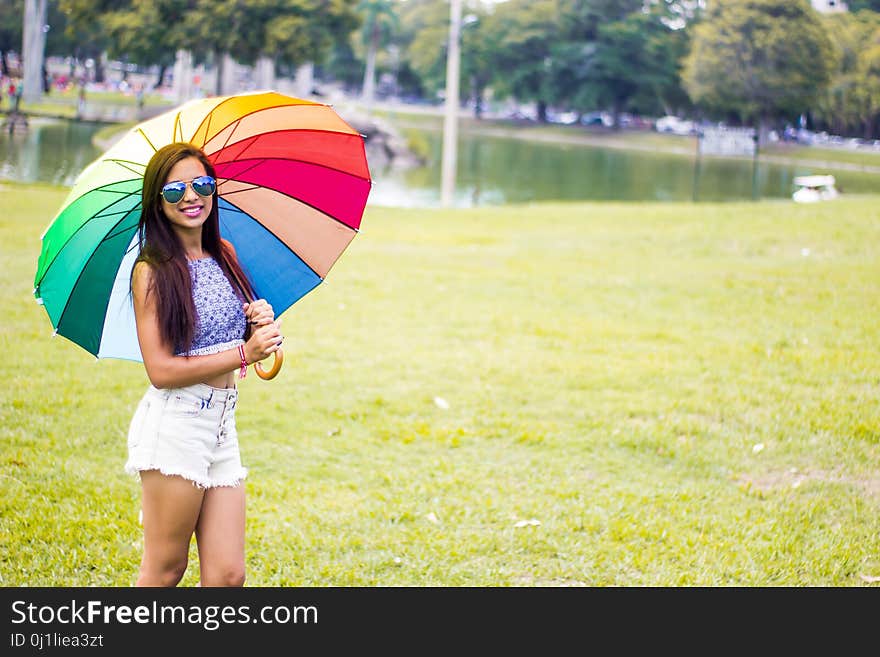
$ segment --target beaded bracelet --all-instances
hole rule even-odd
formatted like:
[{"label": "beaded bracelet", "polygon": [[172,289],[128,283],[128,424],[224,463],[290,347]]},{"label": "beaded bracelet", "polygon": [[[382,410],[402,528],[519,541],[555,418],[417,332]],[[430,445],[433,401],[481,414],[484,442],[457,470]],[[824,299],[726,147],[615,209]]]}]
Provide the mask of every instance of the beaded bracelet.
[{"label": "beaded bracelet", "polygon": [[248,364],[245,357],[244,346],[240,344],[238,345],[238,349],[240,357],[241,366],[240,367],[238,378],[242,379],[246,377]]}]

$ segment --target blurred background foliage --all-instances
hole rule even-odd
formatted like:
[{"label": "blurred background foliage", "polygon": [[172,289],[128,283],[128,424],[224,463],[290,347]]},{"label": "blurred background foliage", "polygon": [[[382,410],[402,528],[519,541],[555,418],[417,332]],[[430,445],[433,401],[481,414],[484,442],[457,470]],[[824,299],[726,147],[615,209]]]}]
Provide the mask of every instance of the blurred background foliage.
[{"label": "blurred background foliage", "polygon": [[[533,120],[546,121],[551,113],[573,113],[579,118],[594,111],[608,112],[617,128],[623,114],[654,116],[668,114],[768,128],[793,124],[861,138],[880,137],[880,0],[858,0],[847,3],[848,12],[822,13],[803,0],[464,0],[461,40],[461,85],[463,101],[479,119],[488,101],[530,106]],[[270,60],[277,75],[290,75],[298,66],[311,65],[318,82],[337,84],[348,93],[368,100],[388,98],[415,103],[440,103],[444,91],[450,14],[448,0],[0,0],[0,64],[4,77],[17,75],[12,59],[21,52],[26,4],[45,5],[45,57],[67,57],[73,78],[82,74],[83,61],[96,62],[89,74],[101,82],[103,61],[116,60],[155,74],[155,86],[162,86],[180,51],[188,51],[196,65],[221,66],[225,55],[246,66]]]}]

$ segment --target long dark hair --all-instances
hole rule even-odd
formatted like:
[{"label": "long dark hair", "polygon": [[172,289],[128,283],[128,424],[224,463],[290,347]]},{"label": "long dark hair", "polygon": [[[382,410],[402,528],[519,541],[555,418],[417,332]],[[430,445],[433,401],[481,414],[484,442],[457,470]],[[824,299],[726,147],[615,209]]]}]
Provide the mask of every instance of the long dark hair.
[{"label": "long dark hair", "polygon": [[[196,312],[192,294],[191,280],[184,247],[163,210],[160,194],[172,168],[180,161],[187,158],[196,158],[202,163],[207,174],[216,178],[216,172],[211,162],[201,149],[191,143],[175,142],[162,147],[151,157],[144,174],[142,193],[142,208],[138,226],[138,236],[140,251],[136,262],[146,262],[153,269],[152,282],[146,293],[155,295],[161,338],[176,350],[188,351],[192,343],[196,322]],[[242,269],[229,243],[221,238],[219,224],[219,198],[215,190],[211,212],[202,227],[202,247],[220,266],[241,301],[253,299],[254,295],[252,285]]]}]

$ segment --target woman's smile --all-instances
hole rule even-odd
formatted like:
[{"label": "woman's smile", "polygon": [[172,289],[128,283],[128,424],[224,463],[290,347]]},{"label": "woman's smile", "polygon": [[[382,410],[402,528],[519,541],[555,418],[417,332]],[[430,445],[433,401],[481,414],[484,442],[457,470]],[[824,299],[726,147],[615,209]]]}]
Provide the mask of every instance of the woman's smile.
[{"label": "woman's smile", "polygon": [[180,208],[179,209],[182,213],[192,218],[198,217],[201,213],[204,205],[194,205]]}]

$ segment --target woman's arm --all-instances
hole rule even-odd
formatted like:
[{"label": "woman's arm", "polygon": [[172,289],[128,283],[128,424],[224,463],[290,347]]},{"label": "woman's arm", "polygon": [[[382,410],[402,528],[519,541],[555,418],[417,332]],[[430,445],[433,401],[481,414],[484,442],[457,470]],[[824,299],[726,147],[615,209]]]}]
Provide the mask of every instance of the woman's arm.
[{"label": "woman's arm", "polygon": [[[240,357],[237,347],[215,354],[186,357],[173,355],[173,347],[162,340],[154,294],[148,294],[153,273],[149,265],[139,261],[135,266],[132,278],[132,290],[138,339],[147,375],[152,385],[158,388],[171,388],[188,386],[222,374],[237,370],[240,366]],[[266,325],[255,327],[245,345],[245,356],[248,363],[264,360],[277,349],[281,339],[279,320]]]}]

